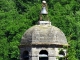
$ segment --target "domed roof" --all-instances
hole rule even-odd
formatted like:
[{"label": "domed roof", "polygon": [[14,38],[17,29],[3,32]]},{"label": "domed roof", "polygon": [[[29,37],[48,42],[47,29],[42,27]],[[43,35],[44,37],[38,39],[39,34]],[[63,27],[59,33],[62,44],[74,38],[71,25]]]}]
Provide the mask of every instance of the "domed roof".
[{"label": "domed roof", "polygon": [[63,32],[58,28],[54,26],[50,25],[36,25],[32,27],[27,30],[24,34],[21,41],[21,45],[68,45],[66,38]]}]

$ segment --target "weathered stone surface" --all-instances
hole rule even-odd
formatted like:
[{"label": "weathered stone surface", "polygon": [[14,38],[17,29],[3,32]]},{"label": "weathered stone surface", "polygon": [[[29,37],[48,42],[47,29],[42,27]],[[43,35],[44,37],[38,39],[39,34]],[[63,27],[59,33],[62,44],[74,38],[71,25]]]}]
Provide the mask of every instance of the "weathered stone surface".
[{"label": "weathered stone surface", "polygon": [[24,44],[29,45],[36,44],[34,45],[41,44],[47,44],[51,45],[49,44],[63,45],[68,45],[66,38],[63,32],[58,28],[54,26],[50,25],[36,25],[32,27],[25,32],[23,36],[21,41],[21,45],[25,45]]}]

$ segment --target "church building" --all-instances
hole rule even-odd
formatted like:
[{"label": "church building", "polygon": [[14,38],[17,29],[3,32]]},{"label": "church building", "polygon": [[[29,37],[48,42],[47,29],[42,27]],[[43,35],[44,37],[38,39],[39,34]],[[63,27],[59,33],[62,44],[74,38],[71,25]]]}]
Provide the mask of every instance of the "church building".
[{"label": "church building", "polygon": [[44,1],[46,0],[42,1],[42,9],[40,13],[40,21],[39,19],[38,24],[35,25],[30,28],[26,31],[22,37],[21,42],[19,47],[20,51],[20,60],[67,60],[66,55],[67,55],[67,51],[68,43],[64,33],[58,28],[54,26],[52,26],[50,20],[49,22],[48,14],[48,10],[46,1]]}]

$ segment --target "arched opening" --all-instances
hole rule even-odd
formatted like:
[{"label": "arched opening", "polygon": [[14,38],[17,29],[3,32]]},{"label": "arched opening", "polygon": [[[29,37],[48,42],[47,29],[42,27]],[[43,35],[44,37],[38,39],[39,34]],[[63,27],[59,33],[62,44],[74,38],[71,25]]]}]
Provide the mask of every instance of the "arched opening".
[{"label": "arched opening", "polygon": [[39,60],[48,60],[48,52],[45,50],[41,50],[39,54]]},{"label": "arched opening", "polygon": [[28,51],[24,51],[22,56],[23,60],[29,60],[29,52]]},{"label": "arched opening", "polygon": [[65,54],[63,50],[62,49],[59,53],[59,55],[63,55],[64,57]]},{"label": "arched opening", "polygon": [[63,50],[60,50],[59,53],[59,60],[65,60],[65,54]]}]

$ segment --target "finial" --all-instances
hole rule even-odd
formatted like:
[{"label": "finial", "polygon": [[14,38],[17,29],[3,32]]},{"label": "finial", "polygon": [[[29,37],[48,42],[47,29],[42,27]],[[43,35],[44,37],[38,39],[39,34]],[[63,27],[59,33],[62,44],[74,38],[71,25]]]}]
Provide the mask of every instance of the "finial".
[{"label": "finial", "polygon": [[42,9],[40,13],[40,21],[37,23],[40,25],[51,25],[51,21],[50,23],[48,16],[48,11],[47,4],[45,0],[43,0],[42,3]]},{"label": "finial", "polygon": [[48,20],[48,15],[47,17],[48,12],[46,11],[48,11],[47,6],[47,4],[45,0],[43,0],[42,3],[42,9],[40,13],[40,20]]},{"label": "finial", "polygon": [[47,2],[44,0],[41,2],[45,4]]},{"label": "finial", "polygon": [[42,15],[47,14],[48,14],[47,9],[47,4],[45,0],[43,1],[42,2],[42,8],[41,13]]}]

